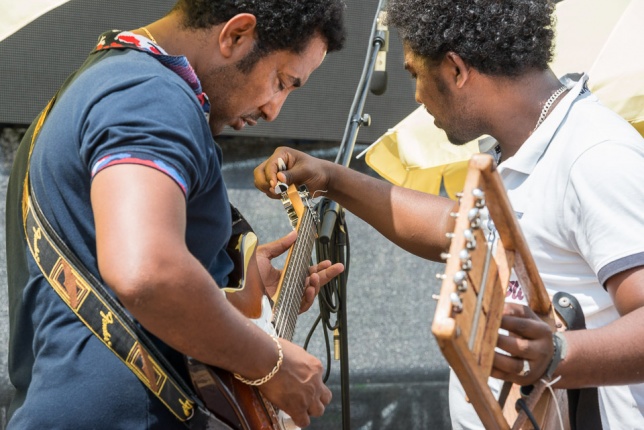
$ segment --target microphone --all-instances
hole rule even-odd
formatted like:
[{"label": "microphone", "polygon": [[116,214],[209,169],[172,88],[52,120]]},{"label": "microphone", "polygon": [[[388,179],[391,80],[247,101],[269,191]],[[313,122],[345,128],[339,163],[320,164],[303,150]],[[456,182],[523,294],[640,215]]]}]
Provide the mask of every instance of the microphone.
[{"label": "microphone", "polygon": [[387,87],[386,57],[389,45],[389,35],[388,26],[385,24],[387,12],[382,9],[378,14],[376,26],[376,32],[374,40],[374,44],[379,43],[380,47],[378,52],[370,85],[370,91],[375,95],[382,95],[385,91]]}]

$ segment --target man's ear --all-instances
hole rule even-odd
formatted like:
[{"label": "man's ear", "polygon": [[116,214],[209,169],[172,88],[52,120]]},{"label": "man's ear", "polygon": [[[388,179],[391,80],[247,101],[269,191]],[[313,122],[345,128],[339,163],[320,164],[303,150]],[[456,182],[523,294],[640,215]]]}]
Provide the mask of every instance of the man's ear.
[{"label": "man's ear", "polygon": [[219,43],[222,56],[228,58],[237,55],[245,56],[254,45],[255,41],[256,17],[251,14],[244,13],[236,15],[225,23],[219,35]]},{"label": "man's ear", "polygon": [[448,76],[457,87],[460,88],[465,84],[470,77],[471,68],[465,63],[461,56],[451,51],[446,53],[443,61],[446,68],[447,66]]}]

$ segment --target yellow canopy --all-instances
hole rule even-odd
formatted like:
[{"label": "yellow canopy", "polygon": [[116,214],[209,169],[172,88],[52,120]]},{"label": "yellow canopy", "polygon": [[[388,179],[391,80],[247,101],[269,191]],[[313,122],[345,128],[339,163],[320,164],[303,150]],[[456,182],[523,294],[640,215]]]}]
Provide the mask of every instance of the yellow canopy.
[{"label": "yellow canopy", "polygon": [[[644,135],[644,51],[636,45],[644,39],[644,0],[564,0],[557,4],[557,11],[555,58],[551,66],[557,76],[570,72],[587,72],[589,76],[589,87],[603,103],[624,117]],[[433,125],[433,119],[421,106],[382,136],[364,152],[367,164],[387,180],[398,185],[438,195],[442,183],[448,195],[453,198],[463,187],[467,163],[471,155],[490,145],[488,137],[457,147],[449,143],[444,132]]]}]

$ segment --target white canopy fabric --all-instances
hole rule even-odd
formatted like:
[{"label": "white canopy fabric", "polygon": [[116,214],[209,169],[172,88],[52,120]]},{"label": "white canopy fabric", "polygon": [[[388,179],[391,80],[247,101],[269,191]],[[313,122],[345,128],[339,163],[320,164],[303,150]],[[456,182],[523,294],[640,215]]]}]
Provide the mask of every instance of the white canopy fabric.
[{"label": "white canopy fabric", "polygon": [[[644,135],[644,49],[639,45],[644,39],[644,0],[564,0],[557,4],[556,42],[555,57],[551,67],[558,76],[571,72],[587,72],[589,76],[589,87],[603,103],[617,112],[630,122]],[[450,197],[462,189],[467,162],[471,155],[480,151],[479,143],[486,140],[473,141],[462,147],[456,148],[448,142],[445,133],[434,126],[433,119],[421,106],[382,136],[360,155],[366,154],[365,160],[376,172],[394,184],[435,194],[439,193],[441,182]]]},{"label": "white canopy fabric", "polygon": [[0,0],[0,41],[5,39],[17,31],[42,15],[70,0],[30,0],[26,1],[14,0]]}]

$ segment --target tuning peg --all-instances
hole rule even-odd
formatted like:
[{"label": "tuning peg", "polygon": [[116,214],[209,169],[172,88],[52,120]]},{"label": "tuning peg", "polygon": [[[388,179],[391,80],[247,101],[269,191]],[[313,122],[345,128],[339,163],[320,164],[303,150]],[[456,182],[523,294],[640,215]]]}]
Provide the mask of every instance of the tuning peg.
[{"label": "tuning peg", "polygon": [[451,255],[450,254],[446,252],[442,252],[440,255],[441,260],[445,261],[451,257]]},{"label": "tuning peg", "polygon": [[438,273],[435,275],[437,279],[442,280],[446,279],[446,275],[444,274]]},{"label": "tuning peg", "polygon": [[463,231],[464,238],[465,238],[467,242],[466,245],[467,249],[472,250],[476,248],[476,239],[472,230],[468,229],[467,229]]},{"label": "tuning peg", "polygon": [[482,189],[476,188],[472,191],[472,195],[474,196],[475,200],[475,205],[477,208],[481,208],[485,206],[485,194]]},{"label": "tuning peg", "polygon": [[458,294],[454,292],[450,294],[450,299],[452,306],[453,311],[456,313],[460,313],[463,309],[463,305],[461,300]]},{"label": "tuning peg", "polygon": [[465,249],[462,249],[459,254],[459,258],[461,262],[461,266],[462,270],[467,271],[471,270],[472,266],[472,263],[469,251]]},{"label": "tuning peg", "polygon": [[475,229],[476,229],[480,228],[481,224],[480,212],[479,208],[472,208],[468,213],[468,219],[470,223],[470,228]]},{"label": "tuning peg", "polygon": [[275,187],[275,190],[276,194],[281,194],[286,193],[288,189],[288,185],[284,184],[286,183],[280,182],[278,181]]},{"label": "tuning peg", "polygon": [[459,214],[458,212],[450,212],[450,217],[454,218],[458,218]]},{"label": "tuning peg", "polygon": [[454,274],[453,280],[455,284],[457,287],[458,291],[462,292],[466,291],[468,286],[467,281],[467,275],[465,271],[459,271]]}]

